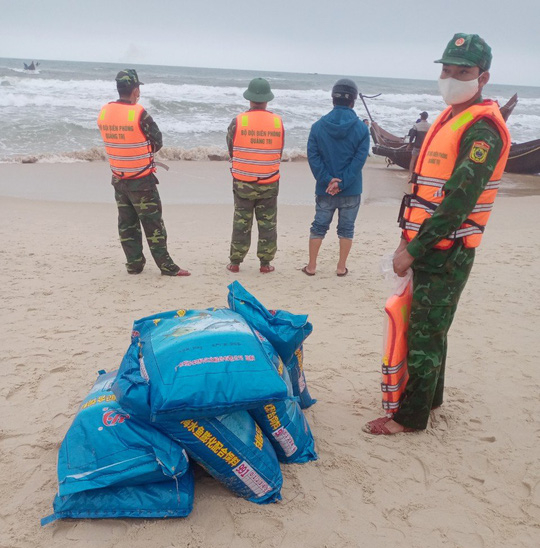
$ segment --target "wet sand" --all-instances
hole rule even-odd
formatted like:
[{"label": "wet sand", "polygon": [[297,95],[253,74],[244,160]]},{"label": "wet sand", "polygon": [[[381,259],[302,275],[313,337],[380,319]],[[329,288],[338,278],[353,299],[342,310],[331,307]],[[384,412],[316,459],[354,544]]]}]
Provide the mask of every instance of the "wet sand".
[{"label": "wet sand", "polygon": [[[104,162],[83,162],[67,164],[0,164],[0,196],[53,201],[109,203],[113,200],[113,191],[108,183],[110,179],[109,166]],[[222,161],[204,161],[198,162],[174,161],[168,163],[170,171],[159,169],[157,174],[160,181],[159,189],[165,204],[232,204],[229,163]],[[383,158],[371,156],[364,167],[364,182],[363,203],[396,203],[407,189],[408,172],[396,166],[387,168]],[[306,161],[295,161],[282,163],[282,179],[280,191],[280,203],[288,205],[314,205],[314,181]],[[540,176],[509,174],[504,173],[500,192],[500,196],[540,196]]]}]

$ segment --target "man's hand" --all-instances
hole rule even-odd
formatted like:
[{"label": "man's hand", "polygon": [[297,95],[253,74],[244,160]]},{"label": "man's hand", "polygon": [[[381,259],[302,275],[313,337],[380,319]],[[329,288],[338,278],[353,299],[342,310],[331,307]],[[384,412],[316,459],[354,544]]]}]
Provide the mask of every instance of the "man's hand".
[{"label": "man's hand", "polygon": [[405,249],[408,244],[408,242],[404,237],[400,238],[400,241],[398,246],[394,253],[394,256],[401,252],[401,251]]},{"label": "man's hand", "polygon": [[393,262],[393,267],[394,271],[399,277],[403,277],[411,266],[414,261],[414,257],[407,251],[406,246],[401,249],[401,243],[394,255]]},{"label": "man's hand", "polygon": [[342,180],[338,178],[332,178],[328,185],[327,189],[326,190],[327,193],[333,196],[340,192],[342,190],[339,188],[339,184]]}]

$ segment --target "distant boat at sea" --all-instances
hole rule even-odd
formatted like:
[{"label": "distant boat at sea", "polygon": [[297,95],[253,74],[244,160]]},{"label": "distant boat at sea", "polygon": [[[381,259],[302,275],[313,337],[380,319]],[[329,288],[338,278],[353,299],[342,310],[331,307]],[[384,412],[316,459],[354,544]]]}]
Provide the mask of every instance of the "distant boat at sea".
[{"label": "distant boat at sea", "polygon": [[30,71],[34,72],[40,64],[39,62],[35,62],[33,61],[29,64],[23,63],[24,65],[24,70],[26,71]]}]

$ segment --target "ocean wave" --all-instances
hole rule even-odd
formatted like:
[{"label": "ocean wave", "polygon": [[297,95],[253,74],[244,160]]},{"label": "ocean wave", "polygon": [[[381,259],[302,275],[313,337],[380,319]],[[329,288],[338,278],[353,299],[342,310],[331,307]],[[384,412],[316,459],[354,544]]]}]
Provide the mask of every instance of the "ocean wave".
[{"label": "ocean wave", "polygon": [[[0,157],[0,163],[18,163],[22,164],[39,163],[66,163],[85,162],[106,161],[107,159],[104,149],[100,147],[94,147],[85,150],[68,152],[45,153],[32,155],[17,155]],[[156,161],[229,161],[228,151],[224,148],[216,146],[200,146],[191,148],[175,147],[163,147],[156,155]],[[297,148],[284,149],[282,161],[287,162],[303,161],[307,160],[307,156],[305,152]]]},{"label": "ocean wave", "polygon": [[[115,100],[117,95],[114,81],[98,80],[80,80],[32,79],[13,77],[6,77],[1,81],[7,83],[0,98],[0,105],[22,107],[26,106],[52,104],[56,106],[87,107],[108,100]],[[246,104],[243,94],[245,87],[215,86],[192,84],[171,84],[160,82],[145,84],[141,91],[141,101],[161,103],[192,103],[196,105],[211,105],[229,106],[237,108]],[[318,102],[329,98],[328,92],[317,90],[305,90],[281,89],[274,91],[276,97],[274,105],[283,102],[284,106],[291,102],[297,105],[300,102]]]},{"label": "ocean wave", "polygon": [[[0,107],[3,113],[3,129],[0,135],[0,161],[66,162],[104,160],[96,119],[102,105],[117,98],[113,67],[96,67],[75,63],[66,67],[62,63],[54,73],[45,71],[36,78],[12,69],[7,72],[0,67]],[[164,158],[195,161],[225,157],[225,134],[232,119],[248,107],[243,95],[248,79],[246,73],[165,67],[146,67],[148,79],[141,75],[146,83],[141,89],[141,105],[147,109],[162,131],[164,142],[169,146],[159,153]],[[306,157],[304,151],[312,124],[332,109],[330,90],[335,77],[326,76],[269,74],[275,96],[268,108],[283,117],[287,147],[284,160]],[[374,120],[386,130],[400,136],[406,135],[421,111],[427,110],[430,122],[446,107],[432,82],[374,79],[362,83],[361,78],[358,82],[367,93],[384,92],[379,97],[365,100]],[[540,137],[540,100],[537,93],[526,89],[518,90],[522,95],[508,123],[514,142],[526,142]],[[511,88],[494,86],[495,97],[502,105],[513,92]],[[360,119],[368,117],[361,100],[357,100],[355,110]]]},{"label": "ocean wave", "polygon": [[13,72],[28,74],[30,75],[35,74],[40,74],[40,70],[38,69],[31,70],[16,68],[10,68],[10,70],[15,71]]}]

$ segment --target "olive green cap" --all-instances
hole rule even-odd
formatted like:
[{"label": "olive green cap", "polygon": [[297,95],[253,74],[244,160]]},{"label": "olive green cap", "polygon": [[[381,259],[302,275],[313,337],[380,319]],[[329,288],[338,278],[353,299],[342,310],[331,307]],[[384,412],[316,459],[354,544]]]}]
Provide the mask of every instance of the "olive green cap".
[{"label": "olive green cap", "polygon": [[492,54],[490,46],[477,34],[471,34],[457,33],[448,44],[441,59],[435,61],[435,63],[442,63],[451,65],[470,66],[478,66],[481,70],[485,71],[489,70],[492,59]]},{"label": "olive green cap", "polygon": [[139,80],[136,70],[132,69],[124,69],[118,73],[115,79],[117,84],[117,89],[127,88],[136,86],[143,85]]},{"label": "olive green cap", "polygon": [[260,103],[265,103],[270,101],[275,97],[271,90],[269,82],[265,79],[261,78],[255,78],[250,82],[247,90],[243,93],[243,97],[248,100],[253,102]]}]

